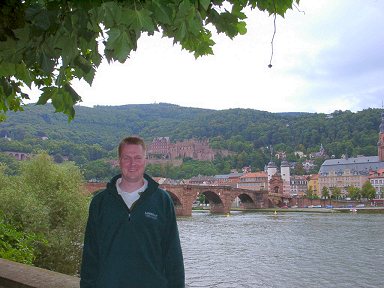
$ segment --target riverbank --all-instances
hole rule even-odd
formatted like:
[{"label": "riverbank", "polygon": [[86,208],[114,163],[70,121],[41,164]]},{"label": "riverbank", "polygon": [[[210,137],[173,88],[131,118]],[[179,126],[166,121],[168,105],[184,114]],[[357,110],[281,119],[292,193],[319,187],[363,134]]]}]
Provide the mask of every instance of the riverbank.
[{"label": "riverbank", "polygon": [[248,210],[234,208],[236,209],[231,209],[232,211],[255,212],[268,212],[272,213],[291,212],[300,212],[323,213],[368,213],[366,214],[373,213],[380,213],[384,214],[384,207],[363,207],[361,208],[272,208],[250,209],[246,209]]},{"label": "riverbank", "polygon": [[[384,207],[367,207],[355,208],[357,207],[351,208],[281,208],[277,207],[275,208],[266,208],[250,209],[232,208],[231,211],[249,212],[256,213],[278,213],[301,212],[306,213],[304,212],[317,213],[354,213],[377,214],[384,214]],[[209,212],[209,207],[199,208],[195,207],[191,210],[196,211],[204,211]]]}]

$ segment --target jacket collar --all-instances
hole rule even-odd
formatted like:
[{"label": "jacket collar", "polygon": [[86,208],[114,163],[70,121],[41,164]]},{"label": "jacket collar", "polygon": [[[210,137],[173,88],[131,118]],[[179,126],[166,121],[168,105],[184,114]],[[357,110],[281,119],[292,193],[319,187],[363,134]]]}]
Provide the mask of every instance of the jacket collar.
[{"label": "jacket collar", "polygon": [[[150,190],[151,191],[155,191],[158,188],[159,184],[152,178],[148,175],[149,174],[144,173],[144,178],[148,181],[148,185],[147,189],[142,193],[144,194],[148,194]],[[122,176],[123,175],[119,174],[115,176],[108,182],[107,187],[107,189],[112,193],[117,195],[116,182]]]}]

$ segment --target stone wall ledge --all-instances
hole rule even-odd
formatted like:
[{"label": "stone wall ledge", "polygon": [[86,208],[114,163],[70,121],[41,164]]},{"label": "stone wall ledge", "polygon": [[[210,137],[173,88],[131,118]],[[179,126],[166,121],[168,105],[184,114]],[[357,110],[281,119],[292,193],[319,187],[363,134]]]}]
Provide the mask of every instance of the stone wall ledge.
[{"label": "stone wall ledge", "polygon": [[0,288],[79,288],[79,278],[40,268],[28,265],[15,262],[0,258]]}]

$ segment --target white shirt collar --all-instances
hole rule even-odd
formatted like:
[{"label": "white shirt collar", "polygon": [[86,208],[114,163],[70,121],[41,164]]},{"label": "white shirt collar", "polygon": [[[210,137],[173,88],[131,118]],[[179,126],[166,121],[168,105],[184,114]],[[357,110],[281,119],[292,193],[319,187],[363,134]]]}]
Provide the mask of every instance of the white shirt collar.
[{"label": "white shirt collar", "polygon": [[144,183],[143,186],[136,190],[132,192],[127,192],[123,190],[120,188],[120,184],[122,180],[122,178],[118,178],[116,182],[116,187],[118,194],[127,193],[133,194],[137,194],[143,192],[147,189],[148,185],[148,181],[144,178],[143,179]]}]

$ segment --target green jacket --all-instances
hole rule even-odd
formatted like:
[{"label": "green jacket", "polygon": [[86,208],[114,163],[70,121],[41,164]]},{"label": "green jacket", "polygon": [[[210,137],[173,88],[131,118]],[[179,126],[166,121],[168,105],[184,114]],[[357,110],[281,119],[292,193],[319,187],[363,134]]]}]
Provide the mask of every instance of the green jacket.
[{"label": "green jacket", "polygon": [[159,188],[157,183],[147,175],[143,175],[148,181],[148,187],[142,194],[138,201],[129,210],[116,189],[116,180],[122,176],[118,175],[109,182],[106,189],[93,197],[89,210],[89,216],[85,233],[81,271],[80,287],[107,288],[173,288],[185,287],[183,256],[181,248],[173,203],[167,192]]}]

